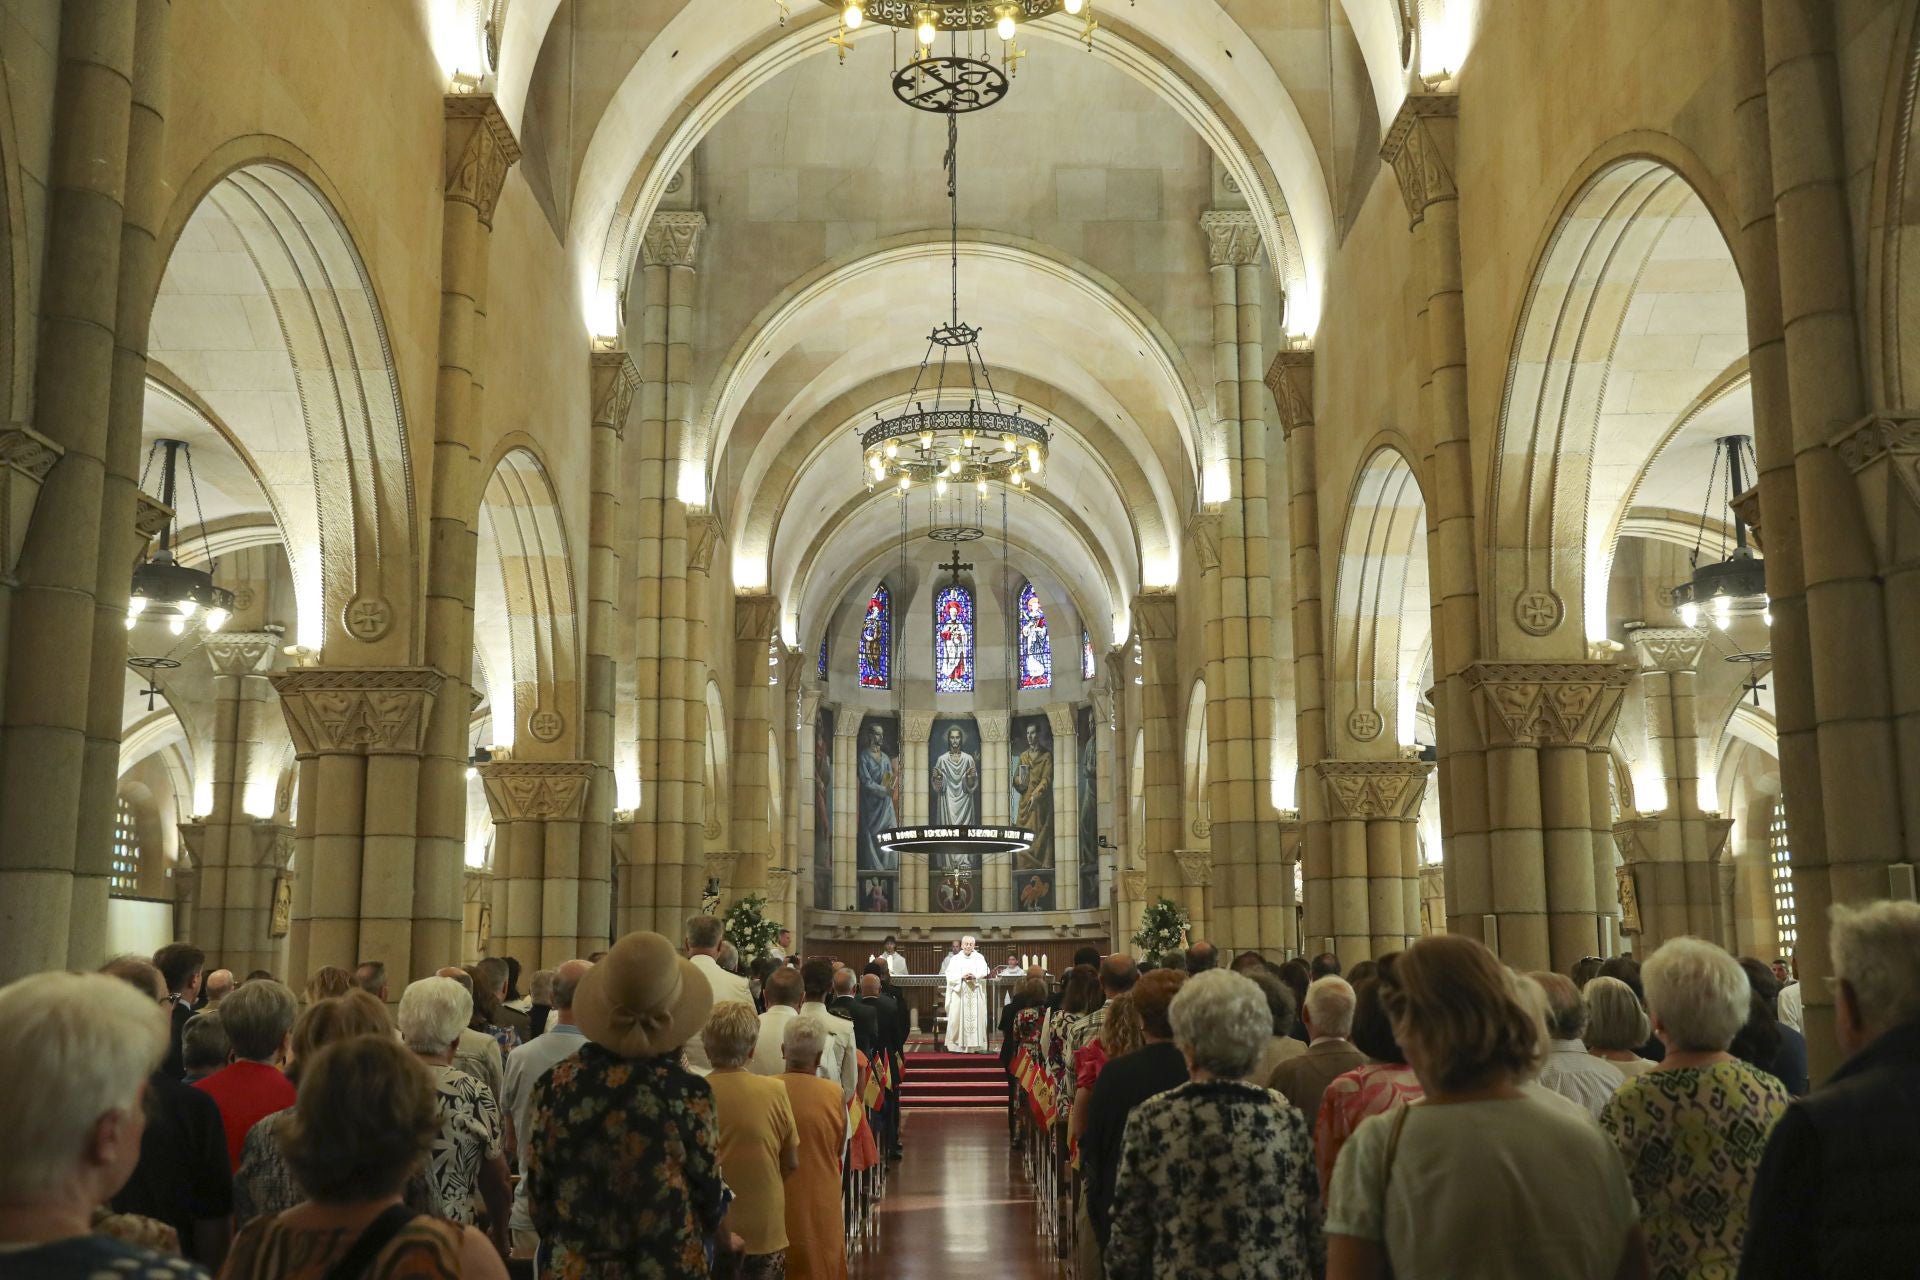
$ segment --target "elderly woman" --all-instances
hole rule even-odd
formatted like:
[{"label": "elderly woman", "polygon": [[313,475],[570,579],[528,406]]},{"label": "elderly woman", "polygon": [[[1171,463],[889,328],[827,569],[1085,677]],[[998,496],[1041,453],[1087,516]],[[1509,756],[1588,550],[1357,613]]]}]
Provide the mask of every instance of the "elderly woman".
[{"label": "elderly woman", "polygon": [[1639,998],[1627,983],[1615,977],[1595,976],[1581,989],[1588,1013],[1584,1042],[1589,1053],[1608,1062],[1630,1080],[1651,1070],[1658,1064],[1638,1054],[1651,1035],[1651,1023]]},{"label": "elderly woman", "polygon": [[799,1018],[789,1022],[781,1040],[785,1071],[778,1079],[787,1092],[798,1141],[798,1164],[785,1180],[785,1216],[787,1233],[786,1272],[789,1280],[846,1280],[845,1225],[841,1204],[842,1153],[846,1132],[846,1112],[838,1086],[816,1075],[828,1032],[814,1019]]},{"label": "elderly woman", "polygon": [[1307,1053],[1308,1046],[1290,1034],[1297,1020],[1297,1006],[1292,991],[1275,973],[1264,966],[1244,972],[1259,988],[1267,1001],[1273,1028],[1267,1044],[1250,1078],[1257,1081],[1271,1081],[1275,1069],[1282,1062]]},{"label": "elderly woman", "polygon": [[[237,1226],[244,1226],[256,1217],[279,1214],[308,1198],[295,1179],[286,1157],[286,1132],[296,1113],[290,1108],[264,1118],[253,1127],[245,1140],[240,1168],[234,1176],[234,1213]],[[306,1068],[323,1047],[359,1036],[395,1039],[394,1022],[380,999],[356,988],[345,995],[309,1005],[295,1024],[292,1039],[293,1058],[287,1073],[297,1090]],[[438,1215],[439,1200],[423,1177],[408,1183],[406,1202],[418,1211]]]},{"label": "elderly woman", "polygon": [[712,1093],[720,1131],[719,1153],[722,1173],[734,1197],[725,1220],[725,1228],[740,1239],[746,1256],[741,1273],[743,1280],[775,1280],[784,1275],[784,1256],[788,1243],[783,1177],[799,1167],[799,1142],[787,1089],[779,1079],[755,1075],[744,1069],[755,1048],[760,1025],[751,1005],[739,1002],[716,1003],[701,1035],[712,1069],[706,1080]]},{"label": "elderly woman", "polygon": [[348,970],[337,966],[328,965],[316,970],[307,983],[303,997],[303,1004],[311,1005],[323,1000],[337,998],[346,994],[354,986],[352,975]]},{"label": "elderly woman", "polygon": [[681,1049],[703,1026],[713,1006],[713,990],[700,969],[679,954],[673,942],[658,933],[636,932],[622,937],[579,981],[573,1004],[574,1021],[589,1042],[558,1063],[535,1084],[530,1097],[526,1169],[529,1215],[540,1238],[539,1269],[543,1277],[624,1274],[707,1275],[709,1245],[721,1225],[725,1193],[718,1161],[719,1135],[709,1083],[686,1069]]},{"label": "elderly woman", "polygon": [[222,1002],[219,1015],[230,1044],[232,1059],[229,1065],[196,1082],[194,1086],[212,1097],[220,1110],[232,1168],[237,1170],[246,1134],[259,1119],[294,1104],[294,1088],[281,1069],[290,1051],[290,1034],[298,1009],[292,990],[274,980],[249,981]]},{"label": "elderly woman", "polygon": [[1106,1269],[1112,1280],[1172,1276],[1312,1277],[1318,1273],[1322,1255],[1309,1129],[1301,1114],[1272,1091],[1248,1081],[1272,1033],[1273,1019],[1264,993],[1246,977],[1217,969],[1196,974],[1184,984],[1168,1010],[1176,1044],[1186,1060],[1189,1082],[1142,1102],[1128,1119],[1112,1205]]},{"label": "elderly woman", "polygon": [[92,1212],[119,1191],[138,1164],[145,1121],[143,1102],[149,1079],[168,1051],[169,1019],[154,997],[117,978],[101,974],[42,973],[0,988],[0,1078],[13,1083],[0,1093],[0,1125],[7,1138],[7,1157],[0,1161],[0,1273],[25,1277],[117,1275],[136,1279],[206,1277],[197,1266],[131,1243],[93,1235]]},{"label": "elderly woman", "polygon": [[1633,1196],[1617,1155],[1592,1121],[1571,1104],[1546,1102],[1524,1089],[1545,1051],[1544,1026],[1520,997],[1515,977],[1479,942],[1457,935],[1422,937],[1381,970],[1379,994],[1397,1042],[1423,1087],[1422,1101],[1361,1122],[1337,1157],[1327,1214],[1328,1280],[1364,1280],[1432,1274],[1436,1265],[1483,1280],[1638,1280],[1648,1274]]},{"label": "elderly woman", "polygon": [[503,1257],[507,1251],[507,1228],[510,1194],[502,1123],[497,1101],[488,1087],[452,1065],[456,1044],[472,1013],[472,997],[464,986],[449,978],[432,977],[409,984],[396,1010],[399,1028],[406,1045],[430,1068],[441,1119],[440,1131],[430,1146],[426,1168],[444,1216],[461,1224],[476,1224],[474,1202],[477,1195],[485,1205],[488,1229]]},{"label": "elderly woman", "polygon": [[1733,1057],[1727,1049],[1750,1015],[1751,987],[1739,962],[1719,946],[1684,936],[1667,941],[1645,962],[1641,974],[1654,1033],[1666,1049],[1659,1066],[1622,1086],[1603,1110],[1600,1123],[1619,1149],[1643,1216],[1656,1276],[1663,1280],[1729,1276],[1737,1269],[1745,1239],[1749,1200],[1767,1137],[1791,1100],[1781,1081]]},{"label": "elderly woman", "polygon": [[[333,1043],[312,1056],[303,1069],[298,1102],[282,1133],[286,1158],[309,1200],[276,1216],[258,1218],[240,1233],[221,1273],[221,1280],[318,1280],[338,1274],[369,1277],[458,1276],[468,1280],[504,1280],[506,1271],[494,1248],[476,1229],[420,1213],[402,1202],[401,1190],[438,1136],[442,1124],[432,1076],[403,1046],[385,1035],[358,1035]],[[354,1267],[351,1253],[357,1249],[371,1252]]]},{"label": "elderly woman", "polygon": [[[1333,1079],[1323,1096],[1315,1124],[1315,1155],[1323,1205],[1329,1191],[1338,1154],[1362,1121],[1372,1116],[1388,1114],[1422,1097],[1422,1086],[1393,1035],[1392,1025],[1380,996],[1379,978],[1362,979],[1355,987],[1355,1008],[1350,1036],[1353,1043],[1370,1061]],[[1381,969],[1390,968],[1396,957],[1391,954],[1380,962]]]}]

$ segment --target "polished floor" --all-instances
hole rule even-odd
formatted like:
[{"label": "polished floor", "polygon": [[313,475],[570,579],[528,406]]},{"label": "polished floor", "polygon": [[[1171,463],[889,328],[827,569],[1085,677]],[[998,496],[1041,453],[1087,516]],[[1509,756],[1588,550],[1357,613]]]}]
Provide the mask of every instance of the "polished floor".
[{"label": "polished floor", "polygon": [[851,1273],[854,1280],[914,1280],[974,1276],[1010,1280],[1054,1280],[1063,1273],[1050,1261],[1051,1244],[1042,1237],[1040,1215],[1020,1158],[1009,1150],[1004,1111],[978,1110],[909,1112],[905,1136],[905,1158],[895,1167],[879,1212],[877,1237],[867,1251],[854,1257]]}]

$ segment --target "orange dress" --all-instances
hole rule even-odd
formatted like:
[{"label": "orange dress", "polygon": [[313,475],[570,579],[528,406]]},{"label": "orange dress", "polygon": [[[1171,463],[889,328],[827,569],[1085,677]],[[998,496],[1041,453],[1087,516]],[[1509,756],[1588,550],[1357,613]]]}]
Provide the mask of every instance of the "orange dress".
[{"label": "orange dress", "polygon": [[778,1077],[787,1089],[799,1141],[799,1166],[786,1176],[785,1207],[788,1242],[785,1263],[788,1280],[846,1280],[847,1274],[841,1195],[842,1182],[841,1157],[848,1117],[839,1085],[813,1075],[788,1072]]}]

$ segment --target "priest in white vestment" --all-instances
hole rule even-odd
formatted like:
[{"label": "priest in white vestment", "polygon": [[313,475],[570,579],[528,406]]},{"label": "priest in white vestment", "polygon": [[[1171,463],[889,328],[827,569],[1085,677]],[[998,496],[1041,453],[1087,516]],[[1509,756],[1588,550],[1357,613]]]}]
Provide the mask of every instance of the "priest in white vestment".
[{"label": "priest in white vestment", "polygon": [[946,1047],[949,1052],[986,1052],[988,1045],[987,986],[990,970],[985,958],[976,951],[974,938],[968,936],[961,939],[961,952],[949,958],[944,970],[946,981]]}]

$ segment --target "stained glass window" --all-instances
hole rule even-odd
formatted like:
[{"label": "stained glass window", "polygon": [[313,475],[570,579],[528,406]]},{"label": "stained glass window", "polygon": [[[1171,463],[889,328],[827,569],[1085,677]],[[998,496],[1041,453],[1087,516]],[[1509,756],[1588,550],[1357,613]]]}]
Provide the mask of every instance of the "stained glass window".
[{"label": "stained glass window", "polygon": [[1046,689],[1051,687],[1052,656],[1050,638],[1046,618],[1032,582],[1024,583],[1018,599],[1019,631],[1020,689]]},{"label": "stained glass window", "polygon": [[955,585],[941,589],[935,600],[935,657],[936,691],[944,693],[972,692],[974,688],[975,634],[974,602],[970,591],[964,586]]},{"label": "stained glass window", "polygon": [[891,605],[889,590],[882,584],[877,587],[870,598],[862,625],[859,658],[860,684],[864,687],[885,689],[890,687],[891,623]]},{"label": "stained glass window", "polygon": [[1785,811],[1783,803],[1775,802],[1768,830],[1770,874],[1777,936],[1781,953],[1785,954],[1797,946],[1797,914],[1791,870],[1791,856]]},{"label": "stained glass window", "polygon": [[111,896],[122,897],[131,896],[136,892],[138,884],[140,854],[133,813],[126,801],[121,799],[117,804],[112,865],[109,887]]},{"label": "stained glass window", "polygon": [[1092,641],[1089,633],[1083,629],[1082,636],[1082,676],[1084,680],[1093,680],[1096,674],[1095,655]]},{"label": "stained glass window", "polygon": [[828,674],[829,665],[828,638],[823,636],[819,649],[817,660],[817,674],[820,679],[825,680]]}]

